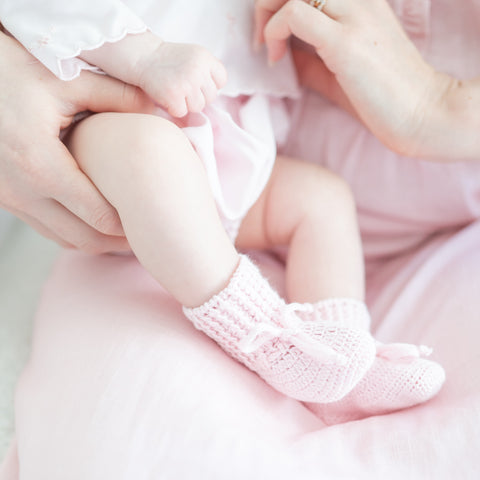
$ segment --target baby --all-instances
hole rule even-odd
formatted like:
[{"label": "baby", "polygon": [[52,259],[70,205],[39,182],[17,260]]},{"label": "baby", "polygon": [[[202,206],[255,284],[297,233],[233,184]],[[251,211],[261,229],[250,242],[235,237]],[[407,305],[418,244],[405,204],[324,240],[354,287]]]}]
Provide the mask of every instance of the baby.
[{"label": "baby", "polygon": [[[275,148],[285,140],[288,129],[288,112],[281,97],[294,97],[297,92],[291,65],[288,60],[272,68],[263,65],[264,57],[249,51],[253,2],[203,0],[203,12],[215,18],[215,31],[202,26],[208,41],[227,42],[220,61],[204,47],[195,44],[166,41],[173,28],[176,41],[185,32],[186,41],[192,40],[188,25],[171,22],[174,27],[164,33],[150,14],[158,3],[174,3],[144,0],[136,3],[151,20],[151,29],[90,50],[82,49],[79,58],[106,73],[143,89],[159,106],[152,115],[107,113],[92,115],[77,124],[65,140],[81,168],[118,211],[129,243],[138,260],[181,305],[187,318],[220,345],[230,355],[255,372],[275,389],[296,399],[317,404],[317,410],[328,424],[387,412],[421,403],[436,395],[444,380],[444,371],[437,363],[421,358],[426,349],[405,344],[381,345],[369,334],[370,317],[364,302],[363,260],[354,203],[346,183],[323,168],[277,154]],[[271,249],[287,246],[286,271],[286,300],[280,297],[247,255],[238,252],[250,249]],[[172,14],[166,7],[162,26]],[[177,19],[181,5],[175,3]]]}]

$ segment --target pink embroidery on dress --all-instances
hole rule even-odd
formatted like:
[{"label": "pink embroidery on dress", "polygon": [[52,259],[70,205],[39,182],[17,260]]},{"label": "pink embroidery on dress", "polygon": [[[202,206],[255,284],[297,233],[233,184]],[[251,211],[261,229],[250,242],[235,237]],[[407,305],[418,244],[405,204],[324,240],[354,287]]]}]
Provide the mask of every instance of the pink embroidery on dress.
[{"label": "pink embroidery on dress", "polygon": [[35,50],[44,46],[46,46],[51,42],[52,38],[52,34],[54,34],[57,30],[55,26],[50,26],[46,35],[45,35],[32,44],[28,49],[31,52]]}]

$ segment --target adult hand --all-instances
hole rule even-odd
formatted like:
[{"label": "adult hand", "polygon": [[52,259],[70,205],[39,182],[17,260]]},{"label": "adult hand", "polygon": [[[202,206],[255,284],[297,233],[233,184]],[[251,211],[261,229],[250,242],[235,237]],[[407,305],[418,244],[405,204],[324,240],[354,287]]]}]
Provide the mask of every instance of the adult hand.
[{"label": "adult hand", "polygon": [[62,246],[73,247],[92,253],[127,250],[129,248],[117,213],[80,169],[59,138],[59,131],[69,125],[76,113],[87,110],[96,111],[125,111],[148,112],[152,107],[150,100],[138,89],[111,78],[83,71],[78,79],[67,83],[59,80],[30,55],[20,44],[10,37],[0,32],[0,205],[23,220],[45,236],[56,241]]},{"label": "adult hand", "polygon": [[351,112],[355,112],[368,128],[388,147],[406,155],[427,157],[432,153],[432,128],[441,123],[443,110],[439,107],[451,90],[456,88],[458,83],[448,76],[437,72],[425,62],[405,33],[385,0],[328,0],[321,11],[300,0],[257,0],[255,38],[257,42],[266,42],[270,61],[275,62],[285,54],[288,39],[292,34],[312,46],[318,57],[310,57],[304,52],[297,54],[296,60],[302,82],[307,85],[320,91]]}]

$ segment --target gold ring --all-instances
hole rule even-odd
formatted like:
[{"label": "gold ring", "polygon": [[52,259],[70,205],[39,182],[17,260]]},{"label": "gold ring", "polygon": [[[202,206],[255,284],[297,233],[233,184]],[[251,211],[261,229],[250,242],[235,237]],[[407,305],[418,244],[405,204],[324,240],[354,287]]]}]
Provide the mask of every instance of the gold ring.
[{"label": "gold ring", "polygon": [[312,6],[320,11],[324,8],[327,2],[327,0],[310,0],[309,3]]}]

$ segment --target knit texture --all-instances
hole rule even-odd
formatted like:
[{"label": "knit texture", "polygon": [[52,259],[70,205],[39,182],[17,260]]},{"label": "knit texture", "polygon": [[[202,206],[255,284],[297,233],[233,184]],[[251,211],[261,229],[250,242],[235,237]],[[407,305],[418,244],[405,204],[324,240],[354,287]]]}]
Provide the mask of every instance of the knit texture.
[{"label": "knit texture", "polygon": [[309,408],[327,424],[335,424],[364,418],[369,416],[385,414],[417,405],[426,402],[437,394],[445,380],[445,373],[442,367],[437,363],[421,358],[407,360],[382,358],[378,355],[372,367],[354,389],[346,396],[338,402],[321,405],[317,404],[309,404]]},{"label": "knit texture", "polygon": [[312,305],[312,310],[301,316],[302,318],[340,325],[356,329],[370,330],[371,318],[365,303],[351,298],[333,298],[320,301]]},{"label": "knit texture", "polygon": [[345,396],[360,380],[371,366],[375,357],[375,344],[369,333],[358,328],[351,328],[337,321],[344,307],[335,308],[333,303],[323,319],[318,318],[307,320],[301,318],[304,312],[312,311],[313,305],[286,304],[272,288],[268,282],[248,258],[242,255],[238,266],[227,286],[220,292],[200,307],[183,309],[196,328],[204,332],[213,339],[229,354],[257,373],[270,385],[284,394],[302,401],[319,402],[334,402]]}]

